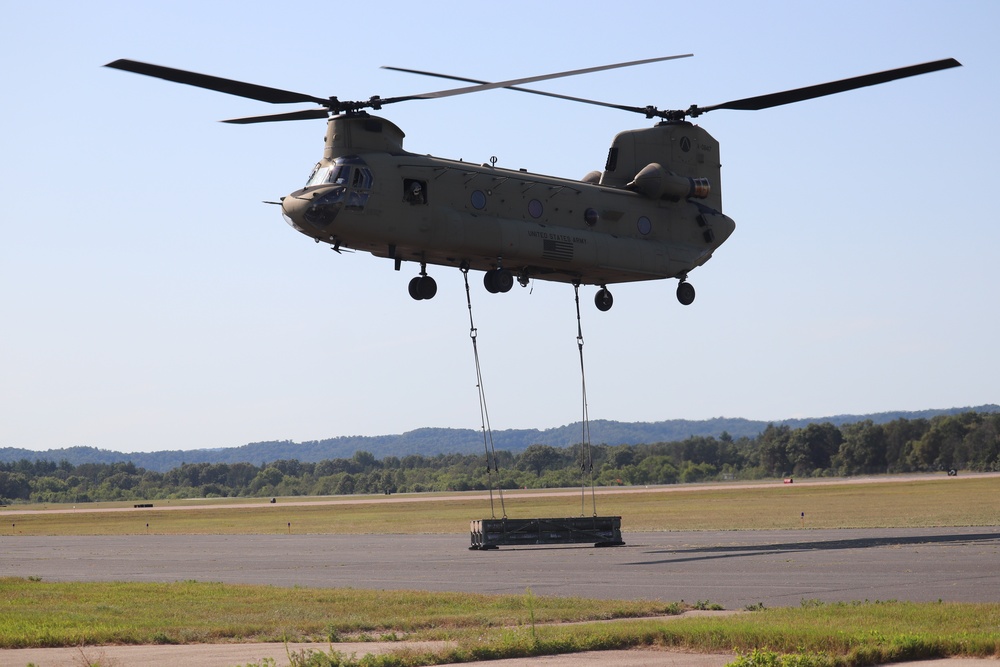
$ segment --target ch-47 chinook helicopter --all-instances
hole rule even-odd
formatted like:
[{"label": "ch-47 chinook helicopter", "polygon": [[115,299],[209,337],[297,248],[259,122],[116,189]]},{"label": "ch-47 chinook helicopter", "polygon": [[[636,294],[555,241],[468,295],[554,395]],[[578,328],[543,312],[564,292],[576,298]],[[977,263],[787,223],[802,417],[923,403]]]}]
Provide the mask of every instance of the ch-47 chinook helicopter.
[{"label": "ch-47 chinook helicopter", "polygon": [[[594,298],[598,310],[607,311],[614,302],[608,284],[671,278],[678,279],[676,294],[679,303],[689,306],[696,296],[687,274],[707,262],[736,229],[734,221],[722,213],[719,144],[708,132],[687,120],[716,109],[760,110],[959,66],[955,59],[945,59],[711,106],[672,110],[614,104],[523,88],[527,83],[691,56],[683,54],[492,83],[448,75],[395,68],[389,69],[461,81],[474,85],[423,94],[353,101],[320,97],[124,59],[106,65],[110,67],[274,104],[315,102],[319,108],[223,121],[236,124],[328,118],[324,153],[304,187],[281,199],[284,217],[293,228],[338,250],[351,248],[394,260],[396,271],[404,261],[418,263],[421,271],[408,284],[412,299],[432,299],[438,287],[427,273],[427,264],[484,271],[484,285],[491,294],[510,291],[515,279],[524,287],[533,279],[600,286]],[[614,138],[603,172],[592,171],[581,180],[552,177],[453,160],[409,153],[403,149],[403,132],[393,122],[366,113],[392,103],[445,97],[502,88],[635,112],[661,120],[652,127],[621,132]]]}]

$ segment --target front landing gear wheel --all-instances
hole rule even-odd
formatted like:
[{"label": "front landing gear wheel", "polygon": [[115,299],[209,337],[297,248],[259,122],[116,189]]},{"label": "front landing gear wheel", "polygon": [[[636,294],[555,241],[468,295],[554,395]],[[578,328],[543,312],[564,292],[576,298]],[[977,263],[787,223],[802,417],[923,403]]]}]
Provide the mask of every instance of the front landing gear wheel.
[{"label": "front landing gear wheel", "polygon": [[408,291],[411,297],[415,300],[428,300],[432,298],[436,295],[437,289],[436,281],[430,276],[424,275],[415,277],[409,282]]},{"label": "front landing gear wheel", "polygon": [[613,304],[613,296],[604,286],[595,294],[595,305],[599,311],[604,312],[610,310]]},{"label": "front landing gear wheel", "polygon": [[677,287],[676,294],[677,299],[681,304],[686,306],[693,303],[696,295],[694,287],[690,283],[684,282],[680,282]]},{"label": "front landing gear wheel", "polygon": [[493,293],[505,293],[510,291],[514,283],[514,277],[511,271],[504,269],[496,269],[488,271],[484,274],[484,285],[488,292]]}]

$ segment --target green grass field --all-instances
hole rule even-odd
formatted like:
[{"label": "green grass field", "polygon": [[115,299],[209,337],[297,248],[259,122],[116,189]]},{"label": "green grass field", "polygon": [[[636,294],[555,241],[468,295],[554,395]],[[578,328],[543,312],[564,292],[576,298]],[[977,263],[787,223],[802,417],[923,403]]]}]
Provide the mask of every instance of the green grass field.
[{"label": "green grass field", "polygon": [[[947,656],[984,657],[1000,655],[1000,604],[920,604],[901,602],[842,604],[803,603],[801,608],[762,609],[724,617],[661,618],[684,611],[687,606],[643,601],[627,602],[533,596],[529,590],[519,596],[490,596],[469,594],[288,588],[192,582],[160,583],[51,583],[21,579],[0,579],[0,593],[6,602],[0,609],[0,648],[121,644],[161,644],[206,642],[317,641],[334,653],[339,641],[447,640],[451,645],[436,652],[418,654],[405,648],[366,664],[402,666],[613,649],[660,647],[705,652],[744,653],[744,661],[769,664],[794,655],[797,665],[864,665]],[[302,664],[346,664],[317,661]]]},{"label": "green grass field", "polygon": [[[323,652],[301,657],[299,665],[415,665],[634,647],[672,647],[695,651],[738,652],[742,667],[850,667],[945,656],[1000,657],[1000,604],[921,604],[902,602],[827,604],[805,601],[800,608],[761,609],[731,616],[672,620],[637,618],[675,614],[687,608],[682,604],[538,597],[527,591],[520,596],[239,586],[197,582],[163,584],[117,583],[58,583],[14,578],[0,581],[0,648],[143,643],[322,641],[362,640],[447,639],[451,647],[423,655],[407,650],[355,662]],[[1000,477],[970,476],[851,484],[811,483],[652,488],[597,495],[598,514],[623,516],[623,531],[773,529],[939,526],[996,526],[1000,521]],[[0,509],[0,535],[247,534],[296,533],[465,533],[470,519],[489,517],[489,503],[479,494],[319,499],[238,500],[157,502],[153,510],[103,504],[66,512],[18,513],[44,508],[21,506]],[[505,509],[511,517],[579,516],[582,497],[548,492],[508,492]],[[591,511],[589,489],[584,510]]]},{"label": "green grass field", "polygon": [[[954,478],[939,475],[913,481],[872,482],[852,484],[829,484],[806,481],[787,485],[777,482],[755,485],[666,486],[647,489],[602,489],[596,499],[598,514],[622,516],[622,531],[912,527],[943,526],[983,526],[1000,524],[1000,477],[970,475]],[[468,532],[470,519],[490,518],[490,503],[482,492],[461,494],[422,494],[364,497],[310,498],[280,498],[274,505],[263,499],[191,500],[156,501],[152,509],[132,509],[132,503],[80,505],[75,512],[16,513],[20,510],[43,509],[35,506],[16,506],[0,509],[0,534],[56,535],[185,534],[267,534],[292,532],[315,534],[419,534]],[[568,495],[542,491],[505,493],[506,515],[517,518],[580,516],[581,498],[579,490]],[[589,488],[582,508],[586,514],[593,513]],[[494,499],[498,517],[501,513],[499,502]]]}]

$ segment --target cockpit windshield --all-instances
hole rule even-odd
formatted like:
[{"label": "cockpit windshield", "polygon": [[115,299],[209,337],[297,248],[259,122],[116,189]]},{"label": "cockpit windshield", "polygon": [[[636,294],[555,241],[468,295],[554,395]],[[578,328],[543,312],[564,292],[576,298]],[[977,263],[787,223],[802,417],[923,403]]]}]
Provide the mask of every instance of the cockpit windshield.
[{"label": "cockpit windshield", "polygon": [[330,184],[334,184],[345,185],[349,184],[350,174],[350,165],[335,164],[322,166],[318,164],[307,182],[306,187]]},{"label": "cockpit windshield", "polygon": [[305,187],[310,187],[326,185],[338,185],[347,186],[357,190],[368,190],[372,187],[373,181],[372,173],[363,159],[357,156],[342,156],[330,163],[317,163]]},{"label": "cockpit windshield", "polygon": [[342,156],[330,163],[317,163],[305,187],[321,188],[322,192],[306,214],[306,220],[313,224],[328,225],[341,207],[358,212],[363,209],[372,193],[374,179],[372,171],[362,158],[356,156]]}]

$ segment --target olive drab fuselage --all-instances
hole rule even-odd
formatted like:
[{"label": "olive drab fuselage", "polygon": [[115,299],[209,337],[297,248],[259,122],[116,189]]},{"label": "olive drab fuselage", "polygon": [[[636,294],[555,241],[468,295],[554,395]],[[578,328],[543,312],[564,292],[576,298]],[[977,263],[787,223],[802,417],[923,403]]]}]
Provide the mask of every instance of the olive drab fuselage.
[{"label": "olive drab fuselage", "polygon": [[361,112],[332,117],[328,122],[325,151],[306,186],[282,199],[284,217],[295,229],[336,249],[349,248],[396,260],[396,269],[404,262],[448,266],[487,271],[507,270],[525,284],[529,278],[596,285],[667,278],[684,279],[689,271],[705,263],[735,229],[733,221],[721,213],[719,145],[704,129],[685,121],[667,122],[645,129],[622,132],[615,138],[603,173],[592,172],[582,180],[571,180],[405,152],[402,146],[403,132],[390,121]]},{"label": "olive drab fuselage", "polygon": [[[281,199],[282,214],[295,229],[336,249],[350,248],[393,259],[398,271],[403,262],[418,262],[421,270],[409,283],[409,295],[416,300],[432,299],[438,288],[426,269],[429,264],[483,271],[485,288],[492,293],[510,291],[515,278],[525,287],[532,278],[601,286],[594,298],[598,310],[608,310],[613,302],[608,283],[677,278],[677,300],[687,306],[695,300],[694,288],[686,281],[689,271],[705,263],[735,230],[735,223],[721,212],[719,144],[710,134],[687,120],[715,110],[757,111],[961,66],[957,60],[950,58],[705,106],[693,104],[686,109],[623,105],[523,88],[523,84],[690,57],[681,54],[492,82],[395,67],[389,69],[475,84],[412,95],[349,100],[302,93],[126,59],[109,62],[108,67],[273,104],[311,103],[319,106],[281,113],[230,119],[224,122],[243,124],[324,118],[328,121],[324,155],[303,188]],[[403,132],[393,123],[366,113],[394,103],[445,98],[501,88],[627,111],[663,120],[653,127],[622,132],[615,137],[603,172],[591,172],[579,181],[498,168],[495,163],[479,165],[409,153],[403,149]]]}]

